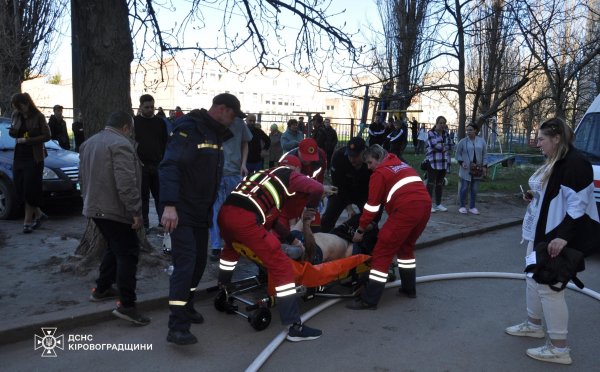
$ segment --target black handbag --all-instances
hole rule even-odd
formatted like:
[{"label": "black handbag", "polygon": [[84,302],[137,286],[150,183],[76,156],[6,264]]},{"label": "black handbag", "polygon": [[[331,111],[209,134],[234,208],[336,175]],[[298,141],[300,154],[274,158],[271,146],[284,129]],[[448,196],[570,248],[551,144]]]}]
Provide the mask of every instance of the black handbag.
[{"label": "black handbag", "polygon": [[431,168],[429,160],[426,158],[421,162],[420,167],[420,169],[424,171],[428,171]]},{"label": "black handbag", "polygon": [[537,283],[549,285],[551,289],[558,292],[564,289],[569,281],[573,281],[574,284],[581,289],[584,288],[584,284],[576,277],[577,273],[585,270],[584,254],[574,248],[564,247],[559,255],[553,258],[549,254],[547,250],[548,243],[544,242],[540,242],[535,246],[534,250],[536,254],[536,263],[526,267],[524,271],[533,273],[533,278]]}]

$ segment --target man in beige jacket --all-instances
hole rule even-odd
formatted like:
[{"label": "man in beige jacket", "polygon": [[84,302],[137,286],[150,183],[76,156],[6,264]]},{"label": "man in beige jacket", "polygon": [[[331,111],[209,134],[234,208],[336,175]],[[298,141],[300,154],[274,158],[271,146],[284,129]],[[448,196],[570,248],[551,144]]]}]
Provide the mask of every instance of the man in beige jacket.
[{"label": "man in beige jacket", "polygon": [[[110,116],[104,129],[84,142],[80,148],[80,172],[79,177],[84,204],[83,215],[92,219],[106,240],[107,246],[99,271],[99,276],[90,298],[94,302],[107,300],[119,297],[119,306],[113,311],[114,315],[138,325],[146,325],[150,323],[150,319],[140,314],[135,307],[136,272],[140,249],[136,230],[142,227],[141,178],[141,166],[131,136],[133,129],[133,120],[131,115],[125,112],[115,112]],[[118,292],[112,286],[113,282],[118,286]]]}]

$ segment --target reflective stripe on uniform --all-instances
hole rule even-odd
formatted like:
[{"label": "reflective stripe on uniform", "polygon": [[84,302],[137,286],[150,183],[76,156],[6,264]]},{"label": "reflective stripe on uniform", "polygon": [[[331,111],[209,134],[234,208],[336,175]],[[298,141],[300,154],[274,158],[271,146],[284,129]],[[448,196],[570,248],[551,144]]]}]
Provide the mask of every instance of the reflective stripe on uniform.
[{"label": "reflective stripe on uniform", "polygon": [[311,178],[315,179],[313,178],[317,177],[317,175],[321,172],[322,168],[319,168],[315,171],[314,171],[311,177]]},{"label": "reflective stripe on uniform", "polygon": [[375,213],[379,211],[380,205],[381,204],[374,206],[370,205],[367,203],[366,203],[363,208],[369,212]]},{"label": "reflective stripe on uniform", "polygon": [[289,283],[284,285],[276,287],[275,288],[277,297],[284,297],[296,294],[295,284],[293,283]]},{"label": "reflective stripe on uniform", "polygon": [[185,301],[170,300],[169,302],[169,306],[184,306],[188,303]]},{"label": "reflective stripe on uniform", "polygon": [[191,288],[190,291],[192,292],[196,291],[197,288],[193,287],[195,288]]},{"label": "reflective stripe on uniform", "polygon": [[215,144],[204,143],[202,144],[198,144],[197,147],[198,149],[207,148],[215,149],[219,149],[219,146]]},{"label": "reflective stripe on uniform", "polygon": [[383,282],[383,283],[387,282],[388,273],[384,273],[374,269],[371,269],[370,271],[369,278],[370,280],[374,280],[379,282]]},{"label": "reflective stripe on uniform", "polygon": [[404,269],[416,268],[416,259],[409,259],[405,260],[397,259],[397,264],[399,268],[406,268]]},{"label": "reflective stripe on uniform", "polygon": [[227,261],[223,259],[220,259],[220,262],[219,269],[226,271],[232,271],[234,270],[236,265],[237,265],[237,261]]},{"label": "reflective stripe on uniform", "polygon": [[232,191],[231,194],[236,194],[241,196],[249,200],[255,205],[257,209],[260,213],[262,218],[262,221],[266,221],[266,217],[261,207],[260,206],[251,196],[241,192],[236,191]]},{"label": "reflective stripe on uniform", "polygon": [[387,196],[386,203],[390,201],[394,193],[399,189],[405,185],[409,183],[416,182],[422,182],[421,178],[417,176],[411,176],[402,179],[394,184],[390,190]]}]

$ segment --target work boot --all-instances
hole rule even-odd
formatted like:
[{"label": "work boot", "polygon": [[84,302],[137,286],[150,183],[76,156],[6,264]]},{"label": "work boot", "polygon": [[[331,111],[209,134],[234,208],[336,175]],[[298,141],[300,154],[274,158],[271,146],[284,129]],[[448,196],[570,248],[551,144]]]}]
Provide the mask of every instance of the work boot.
[{"label": "work boot", "polygon": [[204,322],[204,318],[203,317],[200,313],[195,310],[194,305],[194,299],[195,291],[190,291],[190,295],[189,296],[188,301],[184,307],[185,315],[187,316],[191,323],[200,324]]},{"label": "work boot", "polygon": [[399,294],[403,294],[410,298],[416,298],[416,269],[399,268],[401,283],[401,287],[399,290]]},{"label": "work boot", "polygon": [[180,330],[169,330],[167,337],[167,342],[175,343],[177,345],[187,345],[196,344],[198,341],[196,337],[188,330],[178,331]]},{"label": "work boot", "polygon": [[353,310],[375,310],[377,309],[377,305],[370,304],[364,301],[359,297],[357,298],[356,298],[350,303],[346,305],[346,308]]},{"label": "work boot", "polygon": [[378,303],[382,295],[385,288],[385,282],[381,282],[371,279],[370,278],[361,294],[360,299],[371,306],[376,306]]}]

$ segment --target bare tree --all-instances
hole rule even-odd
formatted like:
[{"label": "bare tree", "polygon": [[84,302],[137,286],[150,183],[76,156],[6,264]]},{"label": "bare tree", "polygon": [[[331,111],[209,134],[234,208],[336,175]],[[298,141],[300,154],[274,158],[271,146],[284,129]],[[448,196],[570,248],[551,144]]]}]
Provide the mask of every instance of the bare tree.
[{"label": "bare tree", "polygon": [[555,115],[568,120],[572,118],[573,100],[578,78],[581,70],[591,63],[600,53],[600,37],[598,33],[588,32],[586,27],[590,18],[597,13],[588,6],[588,1],[576,0],[572,2],[567,2],[556,0],[549,0],[541,2],[530,0],[511,3],[511,9],[527,46],[531,54],[539,63],[547,81],[551,99],[554,105]]},{"label": "bare tree", "polygon": [[380,99],[390,99],[390,108],[401,111],[409,107],[413,98],[421,91],[423,79],[429,65],[431,50],[430,34],[432,30],[430,8],[431,0],[378,0],[377,4],[380,14],[382,30],[373,43],[373,67],[370,72],[375,75],[375,81],[391,87],[388,97]]},{"label": "bare tree", "polygon": [[10,110],[10,98],[15,93],[21,92],[21,83],[25,80],[35,77],[44,72],[54,46],[54,38],[60,26],[60,22],[65,6],[65,0],[1,0],[0,5],[0,76],[2,80],[0,87],[0,114],[6,115]]}]

